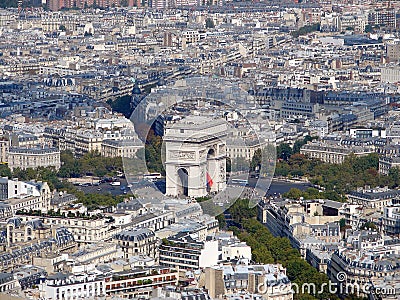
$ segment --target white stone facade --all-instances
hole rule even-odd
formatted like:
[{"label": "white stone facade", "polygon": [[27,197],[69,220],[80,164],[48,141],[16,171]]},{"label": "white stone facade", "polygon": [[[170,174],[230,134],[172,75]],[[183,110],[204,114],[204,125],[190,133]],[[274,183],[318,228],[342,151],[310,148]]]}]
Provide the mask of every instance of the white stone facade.
[{"label": "white stone facade", "polygon": [[170,196],[179,196],[200,197],[211,193],[220,191],[224,189],[226,185],[226,138],[227,126],[225,122],[221,120],[215,120],[203,117],[191,116],[166,128],[164,139],[166,146],[166,157],[165,161],[166,171],[166,194]]}]

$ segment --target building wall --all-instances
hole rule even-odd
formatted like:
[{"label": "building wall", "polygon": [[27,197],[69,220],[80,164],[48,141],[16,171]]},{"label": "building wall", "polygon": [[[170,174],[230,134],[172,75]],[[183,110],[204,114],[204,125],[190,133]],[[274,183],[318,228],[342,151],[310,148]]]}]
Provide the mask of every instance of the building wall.
[{"label": "building wall", "polygon": [[395,83],[400,81],[400,67],[396,66],[386,66],[381,68],[381,82],[390,83]]},{"label": "building wall", "polygon": [[58,150],[52,151],[48,151],[32,150],[32,152],[25,151],[21,151],[17,149],[10,149],[7,156],[8,164],[11,170],[18,168],[22,169],[44,167],[54,167],[58,170],[61,166],[60,157],[60,153]]},{"label": "building wall", "polygon": [[105,283],[104,279],[102,280],[94,281],[90,282],[86,282],[64,285],[58,284],[54,286],[46,284],[43,285],[42,289],[45,295],[45,299],[49,300],[84,299],[89,299],[95,297],[93,296],[98,296],[105,295]]}]

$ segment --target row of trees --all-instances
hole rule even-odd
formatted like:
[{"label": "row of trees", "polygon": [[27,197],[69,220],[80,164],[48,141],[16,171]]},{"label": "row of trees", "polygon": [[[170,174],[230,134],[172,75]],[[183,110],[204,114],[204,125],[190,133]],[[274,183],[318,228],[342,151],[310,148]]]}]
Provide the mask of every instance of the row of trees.
[{"label": "row of trees", "polygon": [[[235,224],[240,224],[242,228],[234,227],[230,227],[241,241],[245,241],[252,249],[252,260],[258,263],[268,264],[271,263],[282,264],[287,270],[287,275],[289,279],[300,287],[306,283],[315,283],[318,292],[322,287],[323,293],[317,293],[316,295],[304,294],[299,293],[294,295],[294,299],[299,300],[330,299],[340,299],[335,295],[330,293],[328,289],[328,278],[326,274],[318,272],[316,269],[303,260],[299,252],[291,246],[290,241],[286,238],[274,237],[265,226],[255,219],[256,213],[256,208],[250,208],[248,199],[240,199],[234,203],[229,210],[228,210]],[[359,299],[356,297],[349,297],[348,299]]]},{"label": "row of trees", "polygon": [[163,141],[161,136],[155,135],[154,131],[150,130],[148,133],[146,140],[145,149],[145,155],[147,167],[150,172],[157,172],[165,175],[165,171],[162,160],[162,153]]},{"label": "row of trees", "polygon": [[[307,177],[312,184],[319,186],[324,189],[324,196],[329,199],[334,200],[339,200],[347,193],[359,187],[367,185],[372,186],[388,186],[392,188],[397,187],[400,185],[399,170],[395,168],[391,169],[388,175],[383,175],[378,173],[379,163],[379,158],[378,154],[370,154],[366,156],[359,157],[352,154],[347,157],[342,164],[329,164],[316,159],[310,159],[300,154],[294,154],[287,160],[279,161],[276,166],[275,173],[276,176],[287,176],[291,177],[302,176]],[[315,191],[310,189],[307,193],[315,196]],[[303,192],[303,197],[308,198]]]},{"label": "row of trees", "polygon": [[81,157],[77,158],[73,156],[72,152],[68,151],[61,152],[61,160],[62,166],[58,172],[58,176],[64,178],[74,178],[83,176],[88,175],[92,175],[100,177],[107,175],[114,175],[118,171],[122,171],[123,169],[122,159],[119,157],[114,158],[106,157],[101,156],[99,152],[91,152],[87,153]]},{"label": "row of trees", "polygon": [[107,175],[114,175],[119,171],[123,170],[122,160],[120,157],[114,158],[107,158],[102,156],[97,152],[90,152],[76,159],[70,151],[63,151],[61,154],[61,167],[58,171],[51,167],[44,168],[43,166],[35,169],[31,168],[28,168],[24,170],[16,167],[12,172],[7,165],[0,165],[0,176],[11,178],[15,177],[21,180],[40,180],[48,182],[51,188],[60,189],[60,181],[57,177],[66,178],[75,178],[87,175],[92,175],[100,177]]},{"label": "row of trees", "polygon": [[302,27],[295,31],[291,32],[291,35],[296,38],[300,36],[305,35],[312,32],[319,31],[320,31],[320,23],[316,23],[311,25],[306,25]]},{"label": "row of trees", "polygon": [[131,104],[131,97],[130,95],[127,95],[119,97],[115,100],[114,101],[110,99],[106,101],[111,107],[114,112],[122,113],[125,117],[129,119],[131,116],[132,111]]},{"label": "row of trees", "polygon": [[346,198],[336,192],[331,190],[327,191],[322,191],[315,188],[309,188],[303,191],[297,188],[291,188],[288,192],[283,194],[284,197],[292,199],[298,199],[302,198],[307,200],[312,199],[328,199],[341,202],[345,202]]},{"label": "row of trees", "polygon": [[18,5],[18,1],[16,0],[2,0],[4,1],[0,1],[0,8],[2,8],[17,7]]},{"label": "row of trees", "polygon": [[80,203],[83,203],[89,210],[97,208],[101,206],[114,206],[123,200],[125,196],[114,196],[109,193],[105,194],[84,193],[83,191],[79,190],[69,182],[60,178],[78,177],[90,173],[98,176],[102,176],[106,174],[112,174],[116,171],[122,171],[122,165],[121,158],[105,158],[96,153],[89,153],[80,158],[74,158],[71,152],[63,152],[61,156],[63,165],[58,172],[52,167],[40,167],[36,169],[29,168],[25,170],[17,168],[11,171],[7,165],[0,165],[0,177],[17,178],[24,181],[34,180],[47,182],[51,190],[63,190],[75,195]]},{"label": "row of trees", "polygon": [[283,144],[278,145],[276,149],[277,159],[283,160],[287,160],[294,154],[300,153],[300,151],[301,147],[311,141],[318,139],[318,137],[313,137],[309,135],[307,135],[301,140],[296,141],[293,146],[293,149],[289,144],[285,143],[281,143]]}]

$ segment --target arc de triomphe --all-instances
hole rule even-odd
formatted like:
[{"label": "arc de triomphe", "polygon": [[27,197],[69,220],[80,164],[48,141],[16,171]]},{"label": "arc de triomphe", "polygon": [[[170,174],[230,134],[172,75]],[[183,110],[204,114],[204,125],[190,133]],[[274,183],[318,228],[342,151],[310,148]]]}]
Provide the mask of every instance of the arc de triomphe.
[{"label": "arc de triomphe", "polygon": [[166,127],[164,138],[166,155],[165,159],[166,177],[166,194],[170,196],[182,196],[197,197],[206,196],[207,194],[220,191],[224,189],[226,185],[226,144],[227,126],[224,120],[211,118],[213,117],[190,116]]}]

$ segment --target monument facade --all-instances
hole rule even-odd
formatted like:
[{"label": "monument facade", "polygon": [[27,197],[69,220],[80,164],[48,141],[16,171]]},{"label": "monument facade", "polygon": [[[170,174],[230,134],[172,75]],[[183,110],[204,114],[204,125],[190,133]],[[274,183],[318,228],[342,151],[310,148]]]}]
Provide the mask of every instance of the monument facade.
[{"label": "monument facade", "polygon": [[198,116],[190,116],[166,127],[164,138],[165,145],[166,191],[167,196],[174,196],[201,197],[211,193],[215,193],[224,189],[226,185],[226,143],[227,125],[224,120]]}]

